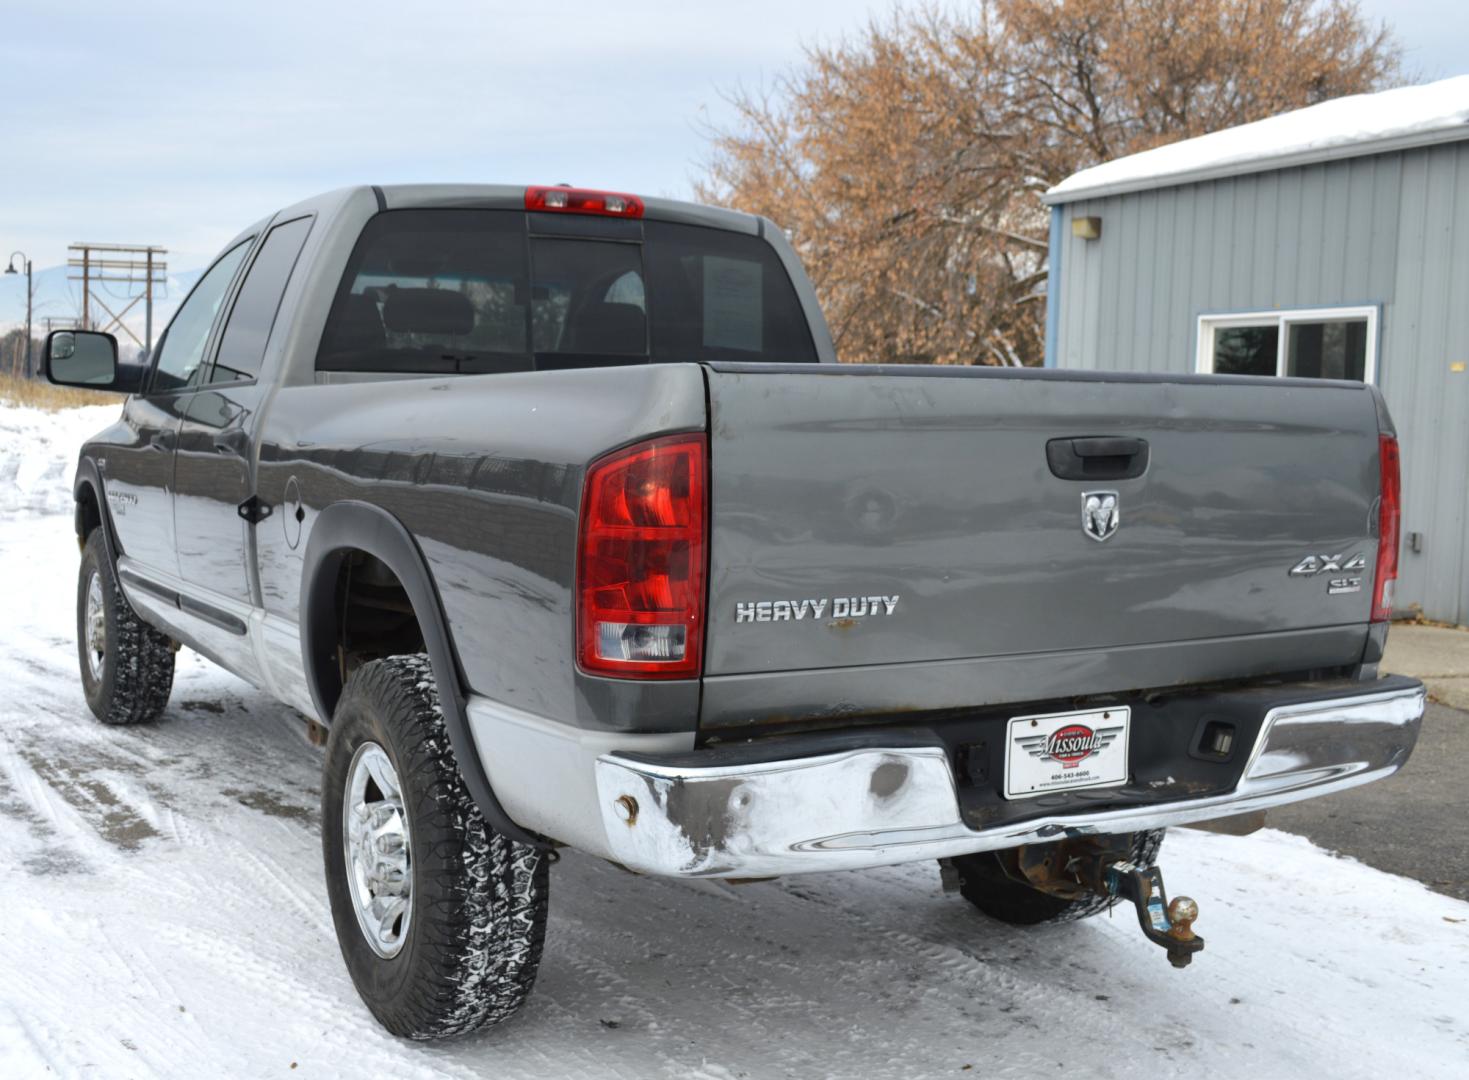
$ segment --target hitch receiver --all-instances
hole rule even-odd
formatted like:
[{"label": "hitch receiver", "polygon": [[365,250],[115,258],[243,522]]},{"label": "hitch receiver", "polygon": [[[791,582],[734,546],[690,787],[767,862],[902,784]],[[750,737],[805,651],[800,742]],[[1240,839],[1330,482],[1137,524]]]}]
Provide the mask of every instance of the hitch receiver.
[{"label": "hitch receiver", "polygon": [[1135,907],[1141,929],[1148,939],[1166,950],[1170,963],[1177,968],[1184,968],[1191,962],[1193,955],[1204,948],[1204,939],[1193,932],[1192,924],[1198,917],[1197,904],[1190,897],[1180,896],[1168,901],[1160,869],[1156,867],[1140,868],[1129,862],[1118,862],[1105,867],[1104,884],[1109,895],[1130,900]]}]

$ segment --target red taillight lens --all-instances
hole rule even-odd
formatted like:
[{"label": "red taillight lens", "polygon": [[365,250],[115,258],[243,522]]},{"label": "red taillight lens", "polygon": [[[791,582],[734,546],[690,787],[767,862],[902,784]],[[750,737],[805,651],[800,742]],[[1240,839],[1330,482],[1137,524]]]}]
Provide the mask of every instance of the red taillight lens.
[{"label": "red taillight lens", "polygon": [[636,196],[619,193],[576,188],[531,186],[527,188],[525,194],[525,206],[527,210],[579,213],[628,218],[642,218],[644,211],[644,202]]},{"label": "red taillight lens", "polygon": [[1378,532],[1378,546],[1373,590],[1372,621],[1386,621],[1390,618],[1398,569],[1398,557],[1400,533],[1401,497],[1400,453],[1397,438],[1389,435],[1379,435],[1380,490]]},{"label": "red taillight lens", "polygon": [[577,601],[578,659],[584,671],[641,678],[696,678],[701,670],[706,550],[706,438],[700,434],[658,438],[611,454],[590,465],[584,488],[578,552]]}]

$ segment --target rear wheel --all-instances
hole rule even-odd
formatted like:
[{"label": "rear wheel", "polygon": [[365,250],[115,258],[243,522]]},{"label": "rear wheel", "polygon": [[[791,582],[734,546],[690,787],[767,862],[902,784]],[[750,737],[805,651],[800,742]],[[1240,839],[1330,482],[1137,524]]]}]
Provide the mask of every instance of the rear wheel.
[{"label": "rear wheel", "polygon": [[425,1039],[464,1034],[509,1018],[527,998],[536,975],[547,921],[548,867],[544,852],[509,840],[490,829],[463,784],[448,741],[428,657],[415,655],[370,662],[351,674],[334,714],[324,765],[322,841],[328,890],[339,945],[356,988],[373,1015],[394,1035]]},{"label": "rear wheel", "polygon": [[81,678],[87,703],[94,715],[105,724],[122,725],[152,721],[162,713],[170,696],[175,666],[175,654],[170,638],[143,621],[131,607],[118,584],[100,527],[93,530],[84,545],[78,581],[77,612],[77,642]]},{"label": "rear wheel", "polygon": [[[952,860],[959,877],[960,893],[985,915],[1012,925],[1033,926],[1073,922],[1108,910],[1118,902],[1116,898],[1091,893],[1069,898],[1047,893],[1025,882],[1015,866],[1010,851],[990,851],[957,857]],[[1166,831],[1159,829],[1130,834],[1127,846],[1130,861],[1142,867],[1154,865]]]}]

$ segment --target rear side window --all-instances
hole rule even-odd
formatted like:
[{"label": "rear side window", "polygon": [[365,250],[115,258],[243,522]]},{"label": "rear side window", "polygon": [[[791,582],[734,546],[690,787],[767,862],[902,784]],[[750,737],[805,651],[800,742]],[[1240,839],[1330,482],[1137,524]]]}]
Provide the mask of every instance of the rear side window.
[{"label": "rear side window", "polygon": [[209,380],[212,384],[246,381],[257,377],[265,349],[286,285],[311,225],[311,218],[303,217],[276,226],[269,232],[240,289],[230,314]]},{"label": "rear side window", "polygon": [[528,370],[531,366],[528,344],[525,214],[507,211],[407,210],[380,213],[368,223],[355,249],[329,318],[317,366],[321,370],[435,372]]},{"label": "rear side window", "polygon": [[380,213],[364,228],[329,316],[317,367],[321,370],[471,373],[614,364],[716,360],[815,362],[816,354],[796,293],[775,251],[760,238],[701,227],[645,222],[614,236],[543,235],[522,212],[486,210],[403,210]]},{"label": "rear side window", "polygon": [[773,247],[756,237],[695,226],[648,222],[645,226],[648,291],[653,300],[654,352],[659,360],[817,362],[813,342],[795,290]]}]

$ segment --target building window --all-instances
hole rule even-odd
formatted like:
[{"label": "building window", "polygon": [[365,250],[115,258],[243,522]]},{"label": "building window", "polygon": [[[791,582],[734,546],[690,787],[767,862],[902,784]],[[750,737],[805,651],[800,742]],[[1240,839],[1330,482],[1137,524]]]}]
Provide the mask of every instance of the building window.
[{"label": "building window", "polygon": [[1205,373],[1321,378],[1376,382],[1377,307],[1356,307],[1293,310],[1202,316],[1199,320],[1197,371]]}]

